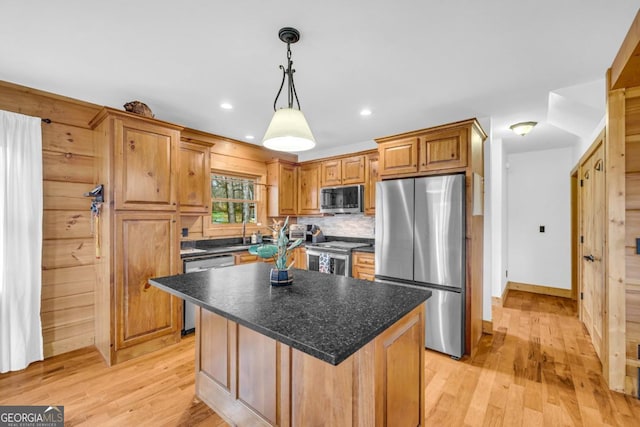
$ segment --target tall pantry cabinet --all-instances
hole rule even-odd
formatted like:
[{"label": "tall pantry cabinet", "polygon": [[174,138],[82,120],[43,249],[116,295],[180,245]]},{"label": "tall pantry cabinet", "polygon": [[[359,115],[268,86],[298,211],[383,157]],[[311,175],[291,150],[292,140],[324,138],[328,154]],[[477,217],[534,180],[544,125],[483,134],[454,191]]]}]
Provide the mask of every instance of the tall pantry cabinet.
[{"label": "tall pantry cabinet", "polygon": [[110,366],[180,341],[181,300],[148,284],[148,278],[180,273],[179,267],[177,222],[178,154],[181,127],[168,123],[104,107],[90,123],[95,132],[97,182],[104,185],[104,201],[96,224],[96,261],[95,345]]}]

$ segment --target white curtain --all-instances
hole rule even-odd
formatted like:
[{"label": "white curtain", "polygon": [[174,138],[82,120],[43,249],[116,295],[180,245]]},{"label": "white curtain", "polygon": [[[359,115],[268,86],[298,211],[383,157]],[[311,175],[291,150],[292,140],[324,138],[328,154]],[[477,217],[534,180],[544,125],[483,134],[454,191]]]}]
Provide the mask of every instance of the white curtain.
[{"label": "white curtain", "polygon": [[43,344],[40,314],[41,284],[42,222],[43,201],[42,186],[42,148],[41,119],[0,110],[0,373],[24,369],[32,362],[43,359]]}]

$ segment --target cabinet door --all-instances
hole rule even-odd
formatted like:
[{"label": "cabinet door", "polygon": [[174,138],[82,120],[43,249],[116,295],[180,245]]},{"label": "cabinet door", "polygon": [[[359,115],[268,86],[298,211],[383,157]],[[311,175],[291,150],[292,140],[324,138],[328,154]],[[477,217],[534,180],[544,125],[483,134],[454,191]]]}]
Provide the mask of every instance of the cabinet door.
[{"label": "cabinet door", "polygon": [[298,214],[316,214],[320,213],[319,195],[320,181],[320,163],[315,163],[313,164],[307,164],[300,166],[298,173]]},{"label": "cabinet door", "polygon": [[359,266],[361,265],[356,265],[354,266],[353,267],[353,272],[352,276],[355,278],[363,280],[374,281],[375,279],[375,274],[373,269],[367,267]]},{"label": "cabinet door", "polygon": [[179,175],[179,192],[180,214],[187,214],[210,215],[211,206],[210,161],[210,151],[208,146],[200,145],[181,141],[179,153],[180,164]]},{"label": "cabinet door", "polygon": [[366,156],[366,165],[365,172],[366,178],[365,185],[364,208],[364,215],[375,215],[375,203],[376,199],[375,195],[376,189],[376,184],[378,180],[378,169],[379,157],[377,153]]},{"label": "cabinet door", "polygon": [[163,337],[179,340],[181,323],[179,315],[181,311],[182,301],[166,292],[148,284],[148,278],[172,275],[178,272],[178,251],[176,213],[122,213],[115,215],[115,324],[116,330],[115,351],[142,344],[148,341]]},{"label": "cabinet door", "polygon": [[235,253],[233,254],[234,258],[234,265],[238,265],[250,263],[254,263],[260,261],[259,257],[257,255],[253,255],[248,252],[242,252],[240,253]]},{"label": "cabinet door", "polygon": [[294,267],[298,269],[307,270],[306,248],[302,247],[299,247],[294,250],[295,262],[295,263]]},{"label": "cabinet door", "polygon": [[342,165],[342,185],[353,184],[363,184],[365,181],[365,158],[365,155],[355,156],[341,159]]},{"label": "cabinet door", "polygon": [[283,162],[278,160],[267,163],[267,217],[275,217],[291,215],[296,215],[297,207],[297,168],[294,164]]},{"label": "cabinet door", "polygon": [[428,171],[441,170],[455,168],[464,168],[467,164],[467,129],[458,129],[446,131],[438,132],[421,137],[419,149],[420,155],[420,162],[419,171]]},{"label": "cabinet door", "polygon": [[379,150],[380,160],[379,171],[380,175],[392,175],[416,173],[418,169],[418,137],[412,137],[403,139],[392,141],[379,144]]},{"label": "cabinet door", "polygon": [[115,156],[115,209],[144,210],[175,210],[177,203],[177,153],[179,138],[179,131],[161,126],[128,118],[115,120],[115,138],[114,142]]},{"label": "cabinet door", "polygon": [[342,184],[342,161],[338,159],[339,160],[331,160],[322,162],[322,172],[321,183],[322,187],[333,186],[337,186]]},{"label": "cabinet door", "polygon": [[296,167],[292,165],[280,163],[279,168],[278,207],[279,214],[280,216],[287,215],[296,215],[296,192],[297,188],[296,183]]}]

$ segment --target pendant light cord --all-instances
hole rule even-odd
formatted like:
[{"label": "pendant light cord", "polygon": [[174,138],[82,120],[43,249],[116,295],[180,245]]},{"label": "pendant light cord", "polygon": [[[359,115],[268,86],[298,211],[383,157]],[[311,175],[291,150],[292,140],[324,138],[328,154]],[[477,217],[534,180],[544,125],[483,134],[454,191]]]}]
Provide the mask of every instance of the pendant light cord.
[{"label": "pendant light cord", "polygon": [[293,108],[293,102],[294,97],[299,111],[301,109],[300,104],[297,95],[293,78],[293,73],[295,73],[295,69],[292,68],[293,64],[291,57],[290,43],[287,43],[287,64],[288,64],[286,69],[281,64],[279,67],[283,72],[282,81],[274,102],[273,106],[275,111],[277,111],[277,102],[284,86],[285,79],[288,75],[288,95],[287,93],[288,108]]}]

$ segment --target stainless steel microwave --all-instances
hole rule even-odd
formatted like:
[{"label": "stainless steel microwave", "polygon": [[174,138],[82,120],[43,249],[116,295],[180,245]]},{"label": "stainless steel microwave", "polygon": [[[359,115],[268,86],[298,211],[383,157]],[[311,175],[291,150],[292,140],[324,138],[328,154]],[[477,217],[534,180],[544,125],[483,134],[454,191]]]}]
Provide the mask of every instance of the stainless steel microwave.
[{"label": "stainless steel microwave", "polygon": [[329,187],[322,187],[320,193],[320,211],[323,213],[358,213],[363,211],[363,207],[364,185],[347,185],[349,186]]}]

